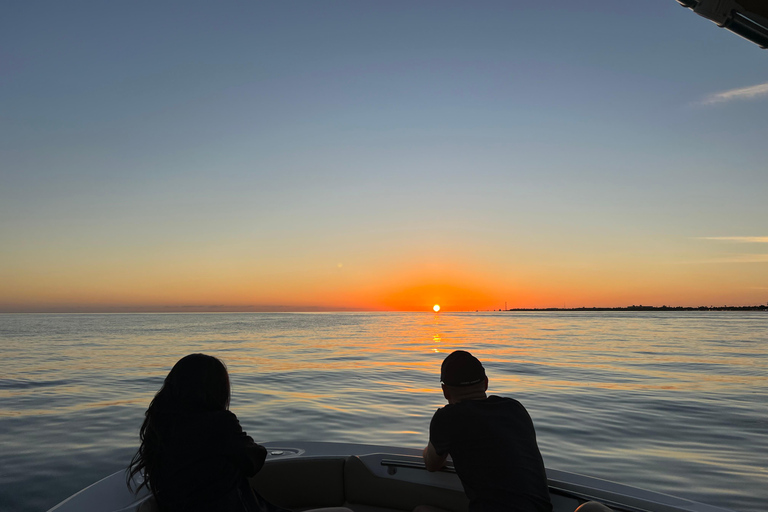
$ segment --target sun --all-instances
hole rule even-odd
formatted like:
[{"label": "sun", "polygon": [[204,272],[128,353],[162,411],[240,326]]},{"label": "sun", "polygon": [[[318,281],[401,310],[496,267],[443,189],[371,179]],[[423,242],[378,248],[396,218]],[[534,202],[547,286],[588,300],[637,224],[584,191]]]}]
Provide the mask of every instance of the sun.
[{"label": "sun", "polygon": [[440,307],[440,306],[436,304],[436,305],[433,306],[433,309],[435,313],[439,312],[441,308]]}]

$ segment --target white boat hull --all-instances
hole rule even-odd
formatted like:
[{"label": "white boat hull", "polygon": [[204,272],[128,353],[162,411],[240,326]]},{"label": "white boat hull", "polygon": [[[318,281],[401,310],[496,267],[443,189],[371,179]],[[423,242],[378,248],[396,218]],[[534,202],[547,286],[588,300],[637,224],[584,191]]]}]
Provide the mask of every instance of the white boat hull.
[{"label": "white boat hull", "polygon": [[[267,463],[251,482],[265,498],[286,508],[299,509],[333,506],[346,506],[357,512],[387,512],[410,511],[417,505],[432,505],[454,512],[466,512],[467,501],[458,477],[449,469],[432,473],[424,470],[420,450],[370,445],[316,442],[265,442],[268,452]],[[724,509],[663,494],[563,471],[546,469],[555,512],[571,512],[581,503],[588,500],[600,501],[615,509],[630,512],[732,512]],[[49,512],[145,512],[155,509],[146,490],[134,496],[125,486],[125,472],[120,471],[88,487],[52,508]]]}]

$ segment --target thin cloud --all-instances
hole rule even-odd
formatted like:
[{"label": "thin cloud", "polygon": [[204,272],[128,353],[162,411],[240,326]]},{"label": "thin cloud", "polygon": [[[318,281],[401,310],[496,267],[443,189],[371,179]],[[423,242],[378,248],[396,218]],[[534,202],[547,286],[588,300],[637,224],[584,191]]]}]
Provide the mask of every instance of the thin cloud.
[{"label": "thin cloud", "polygon": [[768,254],[741,254],[729,257],[711,260],[714,263],[768,263]]},{"label": "thin cloud", "polygon": [[699,239],[710,240],[723,241],[727,241],[741,243],[768,243],[768,236],[726,236],[724,237],[699,237]]},{"label": "thin cloud", "polygon": [[[701,263],[768,263],[768,254],[757,254],[753,253],[747,254],[735,254],[725,257],[702,261]],[[719,241],[735,243],[768,243],[768,236],[722,236],[718,237],[697,237],[698,239],[705,240]]]},{"label": "thin cloud", "polygon": [[768,96],[768,82],[762,84],[741,88],[734,89],[709,95],[703,99],[702,104],[709,105],[727,102],[737,100],[748,100],[757,98],[763,96]]},{"label": "thin cloud", "polygon": [[719,258],[717,258],[694,260],[673,262],[673,264],[684,265],[720,264],[724,263],[729,264],[756,263],[768,263],[768,254],[737,254]]}]

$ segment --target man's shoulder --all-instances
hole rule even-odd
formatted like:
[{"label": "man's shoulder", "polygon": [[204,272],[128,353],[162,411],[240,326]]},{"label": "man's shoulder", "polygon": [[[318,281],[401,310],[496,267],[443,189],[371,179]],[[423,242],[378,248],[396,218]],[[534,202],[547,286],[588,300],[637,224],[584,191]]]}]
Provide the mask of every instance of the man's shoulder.
[{"label": "man's shoulder", "polygon": [[506,397],[495,395],[491,395],[486,399],[486,403],[491,404],[501,404],[512,405],[518,407],[523,407],[522,403],[515,399],[510,397]]},{"label": "man's shoulder", "polygon": [[458,416],[472,413],[473,411],[482,410],[493,408],[503,408],[520,409],[525,410],[524,406],[517,400],[513,398],[491,395],[486,398],[479,400],[468,400],[453,404],[448,404],[438,409],[435,413],[435,417],[445,417]]},{"label": "man's shoulder", "polygon": [[522,403],[515,399],[510,397],[495,395],[489,395],[487,398],[479,400],[469,400],[454,405],[462,405],[465,407],[486,407],[499,406],[503,407],[506,406],[523,407]]},{"label": "man's shoulder", "polygon": [[466,415],[467,409],[461,405],[461,402],[456,404],[447,404],[437,409],[434,414],[432,420],[432,424],[433,426],[445,424],[451,424],[455,422],[457,418],[460,418]]},{"label": "man's shoulder", "polygon": [[493,395],[488,397],[487,405],[491,408],[495,408],[507,411],[512,414],[522,414],[528,416],[529,414],[524,405],[519,401],[513,398],[507,397],[502,397]]}]

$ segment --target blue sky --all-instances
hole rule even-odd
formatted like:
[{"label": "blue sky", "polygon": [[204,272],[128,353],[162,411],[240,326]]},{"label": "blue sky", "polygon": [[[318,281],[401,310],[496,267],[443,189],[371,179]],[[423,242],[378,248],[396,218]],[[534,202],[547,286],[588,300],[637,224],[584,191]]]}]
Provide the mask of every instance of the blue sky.
[{"label": "blue sky", "polygon": [[[583,305],[623,305],[623,301],[764,303],[768,295],[767,216],[768,53],[669,0],[623,1],[585,2],[394,2],[23,2],[6,6],[0,25],[0,219],[0,310],[28,310],[88,305],[215,303],[291,304],[295,306],[388,308],[378,278],[425,275],[436,281],[479,287],[496,301],[517,294],[520,306],[558,305],[565,299]],[[342,283],[323,276],[340,268],[358,273]],[[198,268],[209,277],[197,289],[187,288]],[[516,293],[537,288],[547,293]]]}]

